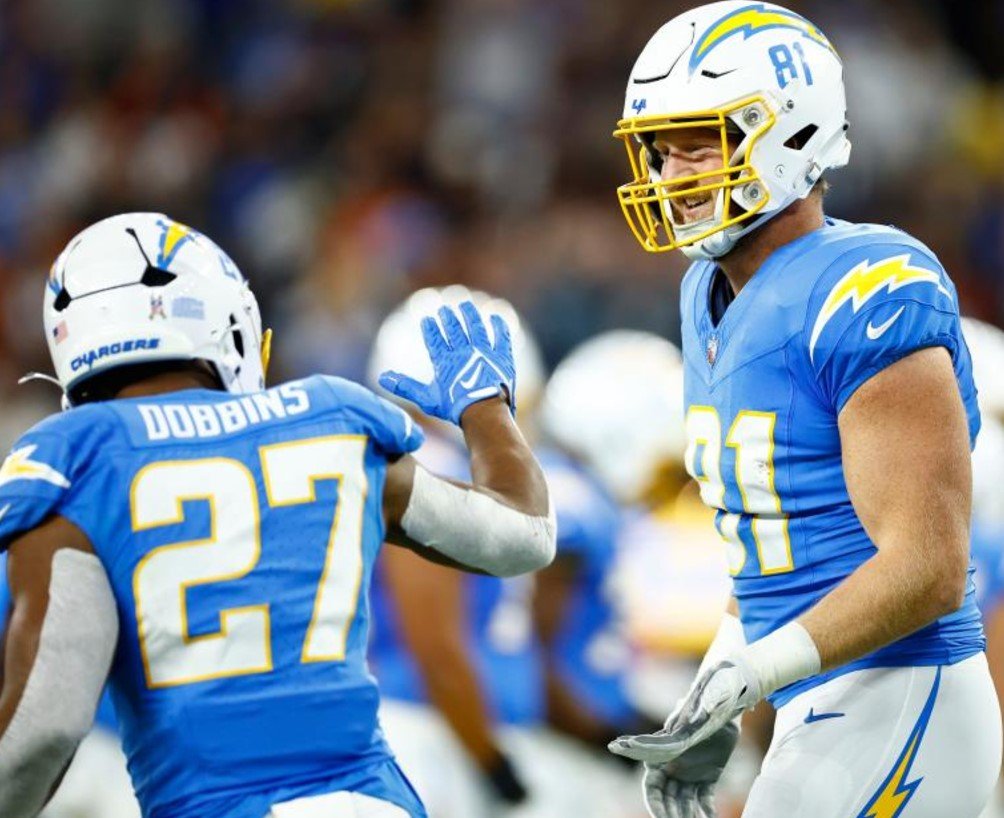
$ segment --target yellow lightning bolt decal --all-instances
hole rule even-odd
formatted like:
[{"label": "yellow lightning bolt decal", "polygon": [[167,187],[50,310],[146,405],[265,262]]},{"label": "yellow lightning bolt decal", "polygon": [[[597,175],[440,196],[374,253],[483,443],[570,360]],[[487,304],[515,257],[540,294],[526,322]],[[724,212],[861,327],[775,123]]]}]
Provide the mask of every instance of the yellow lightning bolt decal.
[{"label": "yellow lightning bolt decal", "polygon": [[29,445],[13,451],[6,459],[0,467],[0,486],[15,480],[42,480],[63,488],[70,488],[70,483],[65,476],[47,464],[32,460],[31,455],[37,450],[37,445]]},{"label": "yellow lightning bolt decal", "polygon": [[195,235],[190,228],[177,222],[157,221],[163,232],[160,239],[157,266],[162,269],[169,269],[170,265],[180,248]]},{"label": "yellow lightning bolt decal", "polygon": [[941,276],[935,271],[909,265],[909,254],[884,259],[872,264],[866,260],[860,263],[839,280],[830,292],[817,317],[810,340],[810,360],[814,355],[815,346],[824,328],[845,303],[850,302],[853,312],[857,313],[869,300],[885,288],[890,292],[912,284],[923,283],[935,285],[942,293],[951,298],[951,294],[942,283]]},{"label": "yellow lightning bolt decal", "polygon": [[740,32],[746,39],[761,31],[777,28],[793,29],[836,54],[835,50],[823,33],[807,20],[796,14],[780,10],[767,10],[763,4],[754,4],[734,11],[712,25],[699,39],[692,53],[689,66],[691,73],[711,50],[728,38]]},{"label": "yellow lightning bolt decal", "polygon": [[893,772],[891,777],[886,784],[875,797],[871,807],[863,818],[895,818],[900,812],[912,795],[919,782],[904,783],[906,773],[916,753],[919,743],[919,737],[914,737]]},{"label": "yellow lightning bolt decal", "polygon": [[893,766],[892,770],[883,782],[879,790],[869,801],[856,818],[898,818],[922,781],[922,778],[909,782],[905,780],[916,757],[932,713],[940,682],[941,668],[939,667],[930,693],[923,709],[907,740],[906,744]]}]

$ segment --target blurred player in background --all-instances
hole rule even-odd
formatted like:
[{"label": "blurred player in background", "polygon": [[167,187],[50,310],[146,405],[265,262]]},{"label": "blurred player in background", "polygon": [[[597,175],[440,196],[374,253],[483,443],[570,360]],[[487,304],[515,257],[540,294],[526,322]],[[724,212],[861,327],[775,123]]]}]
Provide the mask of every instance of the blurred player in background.
[{"label": "blurred player in background", "polygon": [[401,409],[346,380],[319,375],[263,391],[268,348],[254,296],[232,261],[210,239],[159,214],[133,213],[102,220],[72,239],[53,267],[45,292],[44,321],[57,379],[72,410],[44,421],[24,435],[0,469],[0,544],[7,552],[13,605],[0,703],[0,814],[12,818],[37,814],[91,723],[108,671],[134,785],[146,815],[294,818],[298,816],[425,816],[425,811],[390,754],[377,722],[377,688],[365,664],[369,577],[384,537],[436,561],[504,575],[540,568],[553,558],[554,526],[543,476],[512,420],[515,374],[507,326],[495,315],[487,327],[472,303],[425,318],[421,330],[434,368],[431,383],[384,372],[383,385],[429,414],[462,425],[476,485],[446,482],[427,473],[407,454],[420,446],[422,434]]},{"label": "blurred player in background", "polygon": [[[1001,368],[1004,357],[1004,332],[993,326],[972,318],[962,318],[964,335],[972,356],[974,380],[977,386],[982,425],[973,454],[973,499],[972,554],[976,569],[975,578],[977,598],[983,618],[987,641],[987,659],[999,699],[1004,695],[1004,379]],[[999,780],[996,796],[981,818],[1000,818],[1004,813],[1004,794]]]},{"label": "blurred player in background", "polygon": [[971,448],[980,425],[970,359],[962,337],[955,288],[930,249],[896,228],[839,222],[823,215],[824,172],[846,165],[850,153],[841,63],[833,46],[814,24],[780,6],[729,1],[701,6],[670,21],[654,34],[631,71],[623,116],[616,132],[626,146],[634,179],[617,191],[630,227],[647,251],[682,249],[694,262],[683,281],[681,301],[688,442],[686,463],[727,542],[735,601],[687,694],[658,734],[620,738],[610,749],[646,762],[645,795],[653,815],[712,815],[715,784],[736,740],[737,716],[769,695],[778,712],[772,744],[745,808],[747,818],[799,815],[880,818],[908,811],[917,818],[976,817],[997,780],[1001,754],[1000,712],[983,651],[984,637],[970,571]]},{"label": "blurred player in background", "polygon": [[[562,611],[566,643],[552,666],[576,697],[582,731],[589,726],[606,742],[617,726],[640,721],[655,722],[686,689],[696,665],[720,625],[729,597],[724,546],[683,467],[685,444],[683,425],[683,369],[681,353],[666,339],[640,331],[616,330],[600,334],[573,349],[558,366],[549,381],[540,412],[542,436],[560,451],[536,449],[550,486],[558,513],[558,555],[553,565],[538,574],[538,594],[545,609],[557,606],[544,592],[544,578],[561,568],[563,548],[579,559],[586,581]],[[733,776],[718,801],[727,816],[741,803],[751,779],[748,773]],[[595,520],[613,500],[623,509],[613,543],[602,539]],[[563,505],[575,511],[582,521],[566,530],[560,511]],[[579,538],[592,548],[572,550]],[[552,468],[553,461],[563,464],[563,471]]]},{"label": "blurred player in background", "polygon": [[[595,758],[544,728],[546,713],[544,670],[546,656],[535,631],[531,608],[536,592],[530,578],[465,577],[388,550],[377,566],[374,588],[374,626],[370,657],[383,694],[382,717],[392,746],[434,818],[489,816],[612,815],[618,801],[599,782],[581,774],[583,767],[597,773]],[[383,321],[368,367],[373,378],[395,357],[419,377],[425,377],[428,362],[408,352],[417,349],[420,316],[429,310],[471,299],[487,314],[502,314],[513,329],[513,346],[520,376],[517,382],[521,427],[533,426],[533,410],[542,386],[542,366],[532,335],[508,302],[461,287],[419,290]],[[453,430],[416,411],[414,415],[428,436],[416,456],[431,469],[462,478],[470,466]],[[557,514],[568,520],[559,493],[553,494]],[[568,788],[566,781],[580,777],[584,784]]]},{"label": "blurred player in background", "polygon": [[[650,394],[631,394],[621,388],[642,361],[653,363],[647,344],[671,347],[668,343],[642,333],[616,331],[603,334],[574,349],[562,360],[546,385],[539,418],[541,444],[535,447],[554,499],[559,527],[559,552],[552,566],[538,574],[535,598],[536,622],[546,656],[548,721],[557,728],[593,746],[605,747],[611,735],[647,722],[630,699],[627,677],[634,666],[613,581],[623,517],[622,504],[637,502],[651,473],[641,467],[638,457],[659,461],[664,439],[634,424],[651,406]],[[671,396],[671,384],[661,377],[666,373],[654,367],[646,373],[653,393]]]},{"label": "blurred player in background", "polygon": [[[539,660],[529,629],[529,579],[466,576],[420,560],[401,550],[388,550],[376,566],[373,591],[373,632],[369,656],[382,691],[382,718],[392,746],[434,818],[492,815],[508,806],[523,804],[530,798],[522,765],[515,765],[498,732],[502,725],[537,725],[542,713]],[[541,381],[541,365],[535,345],[509,303],[457,286],[441,290],[427,289],[415,292],[383,321],[368,365],[372,384],[396,360],[398,368],[418,377],[428,376],[429,360],[421,352],[421,318],[430,312],[471,299],[487,314],[503,314],[512,329],[514,354],[519,373],[518,394],[522,412],[535,400]],[[456,479],[466,479],[470,467],[462,441],[453,428],[412,408],[411,413],[427,434],[416,455],[425,468]]]}]

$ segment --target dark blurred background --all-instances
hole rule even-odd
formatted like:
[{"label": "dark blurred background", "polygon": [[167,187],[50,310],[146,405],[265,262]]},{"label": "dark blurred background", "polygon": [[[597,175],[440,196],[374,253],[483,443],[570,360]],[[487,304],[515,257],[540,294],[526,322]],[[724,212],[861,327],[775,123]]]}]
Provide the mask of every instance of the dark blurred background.
[{"label": "dark blurred background", "polygon": [[[259,292],[266,323],[276,328],[276,378],[320,370],[361,378],[370,341],[383,315],[415,287],[459,281],[508,297],[528,318],[551,365],[577,340],[614,325],[647,328],[677,339],[679,255],[646,256],[628,234],[613,192],[628,175],[622,147],[609,136],[621,112],[623,89],[634,58],[657,27],[693,3],[605,0],[9,0],[0,9],[0,440],[4,445],[37,415],[56,408],[56,391],[43,383],[16,388],[16,377],[31,369],[50,371],[40,321],[44,275],[64,243],[88,223],[118,211],[160,210],[209,234],[231,254]],[[959,286],[965,311],[1000,324],[1004,311],[1004,1],[819,0],[786,3],[822,27],[845,61],[854,149],[850,168],[833,175],[828,211],[841,218],[897,224],[933,246]]]}]

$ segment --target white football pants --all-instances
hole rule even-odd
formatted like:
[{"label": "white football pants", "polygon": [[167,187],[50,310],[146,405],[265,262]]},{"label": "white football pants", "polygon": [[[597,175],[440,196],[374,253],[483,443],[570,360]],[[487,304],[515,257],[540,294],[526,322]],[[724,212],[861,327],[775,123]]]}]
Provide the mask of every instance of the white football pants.
[{"label": "white football pants", "polygon": [[400,806],[360,793],[343,791],[301,798],[274,805],[266,818],[410,818],[409,813]]},{"label": "white football pants", "polygon": [[991,796],[1000,770],[1002,747],[1001,714],[984,653],[957,664],[939,667],[912,667],[865,670],[849,673],[799,695],[779,709],[773,740],[748,799],[743,818],[777,818],[793,816],[829,818],[977,818]]}]

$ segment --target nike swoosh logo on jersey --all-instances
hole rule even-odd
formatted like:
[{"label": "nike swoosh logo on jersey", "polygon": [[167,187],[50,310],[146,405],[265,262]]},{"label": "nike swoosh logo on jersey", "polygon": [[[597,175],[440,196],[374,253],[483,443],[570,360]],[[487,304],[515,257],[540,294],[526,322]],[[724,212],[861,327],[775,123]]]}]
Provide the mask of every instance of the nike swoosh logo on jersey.
[{"label": "nike swoosh logo on jersey", "polygon": [[11,503],[9,503],[0,508],[0,521],[4,517],[11,507]]},{"label": "nike swoosh logo on jersey", "polygon": [[876,340],[882,336],[901,315],[905,311],[905,306],[901,306],[892,317],[885,322],[876,327],[869,321],[866,327],[866,335],[871,340]]},{"label": "nike swoosh logo on jersey", "polygon": [[809,724],[814,722],[843,717],[845,714],[841,712],[824,713],[816,714],[814,712],[814,708],[810,708],[809,712],[805,718],[804,723]]}]

